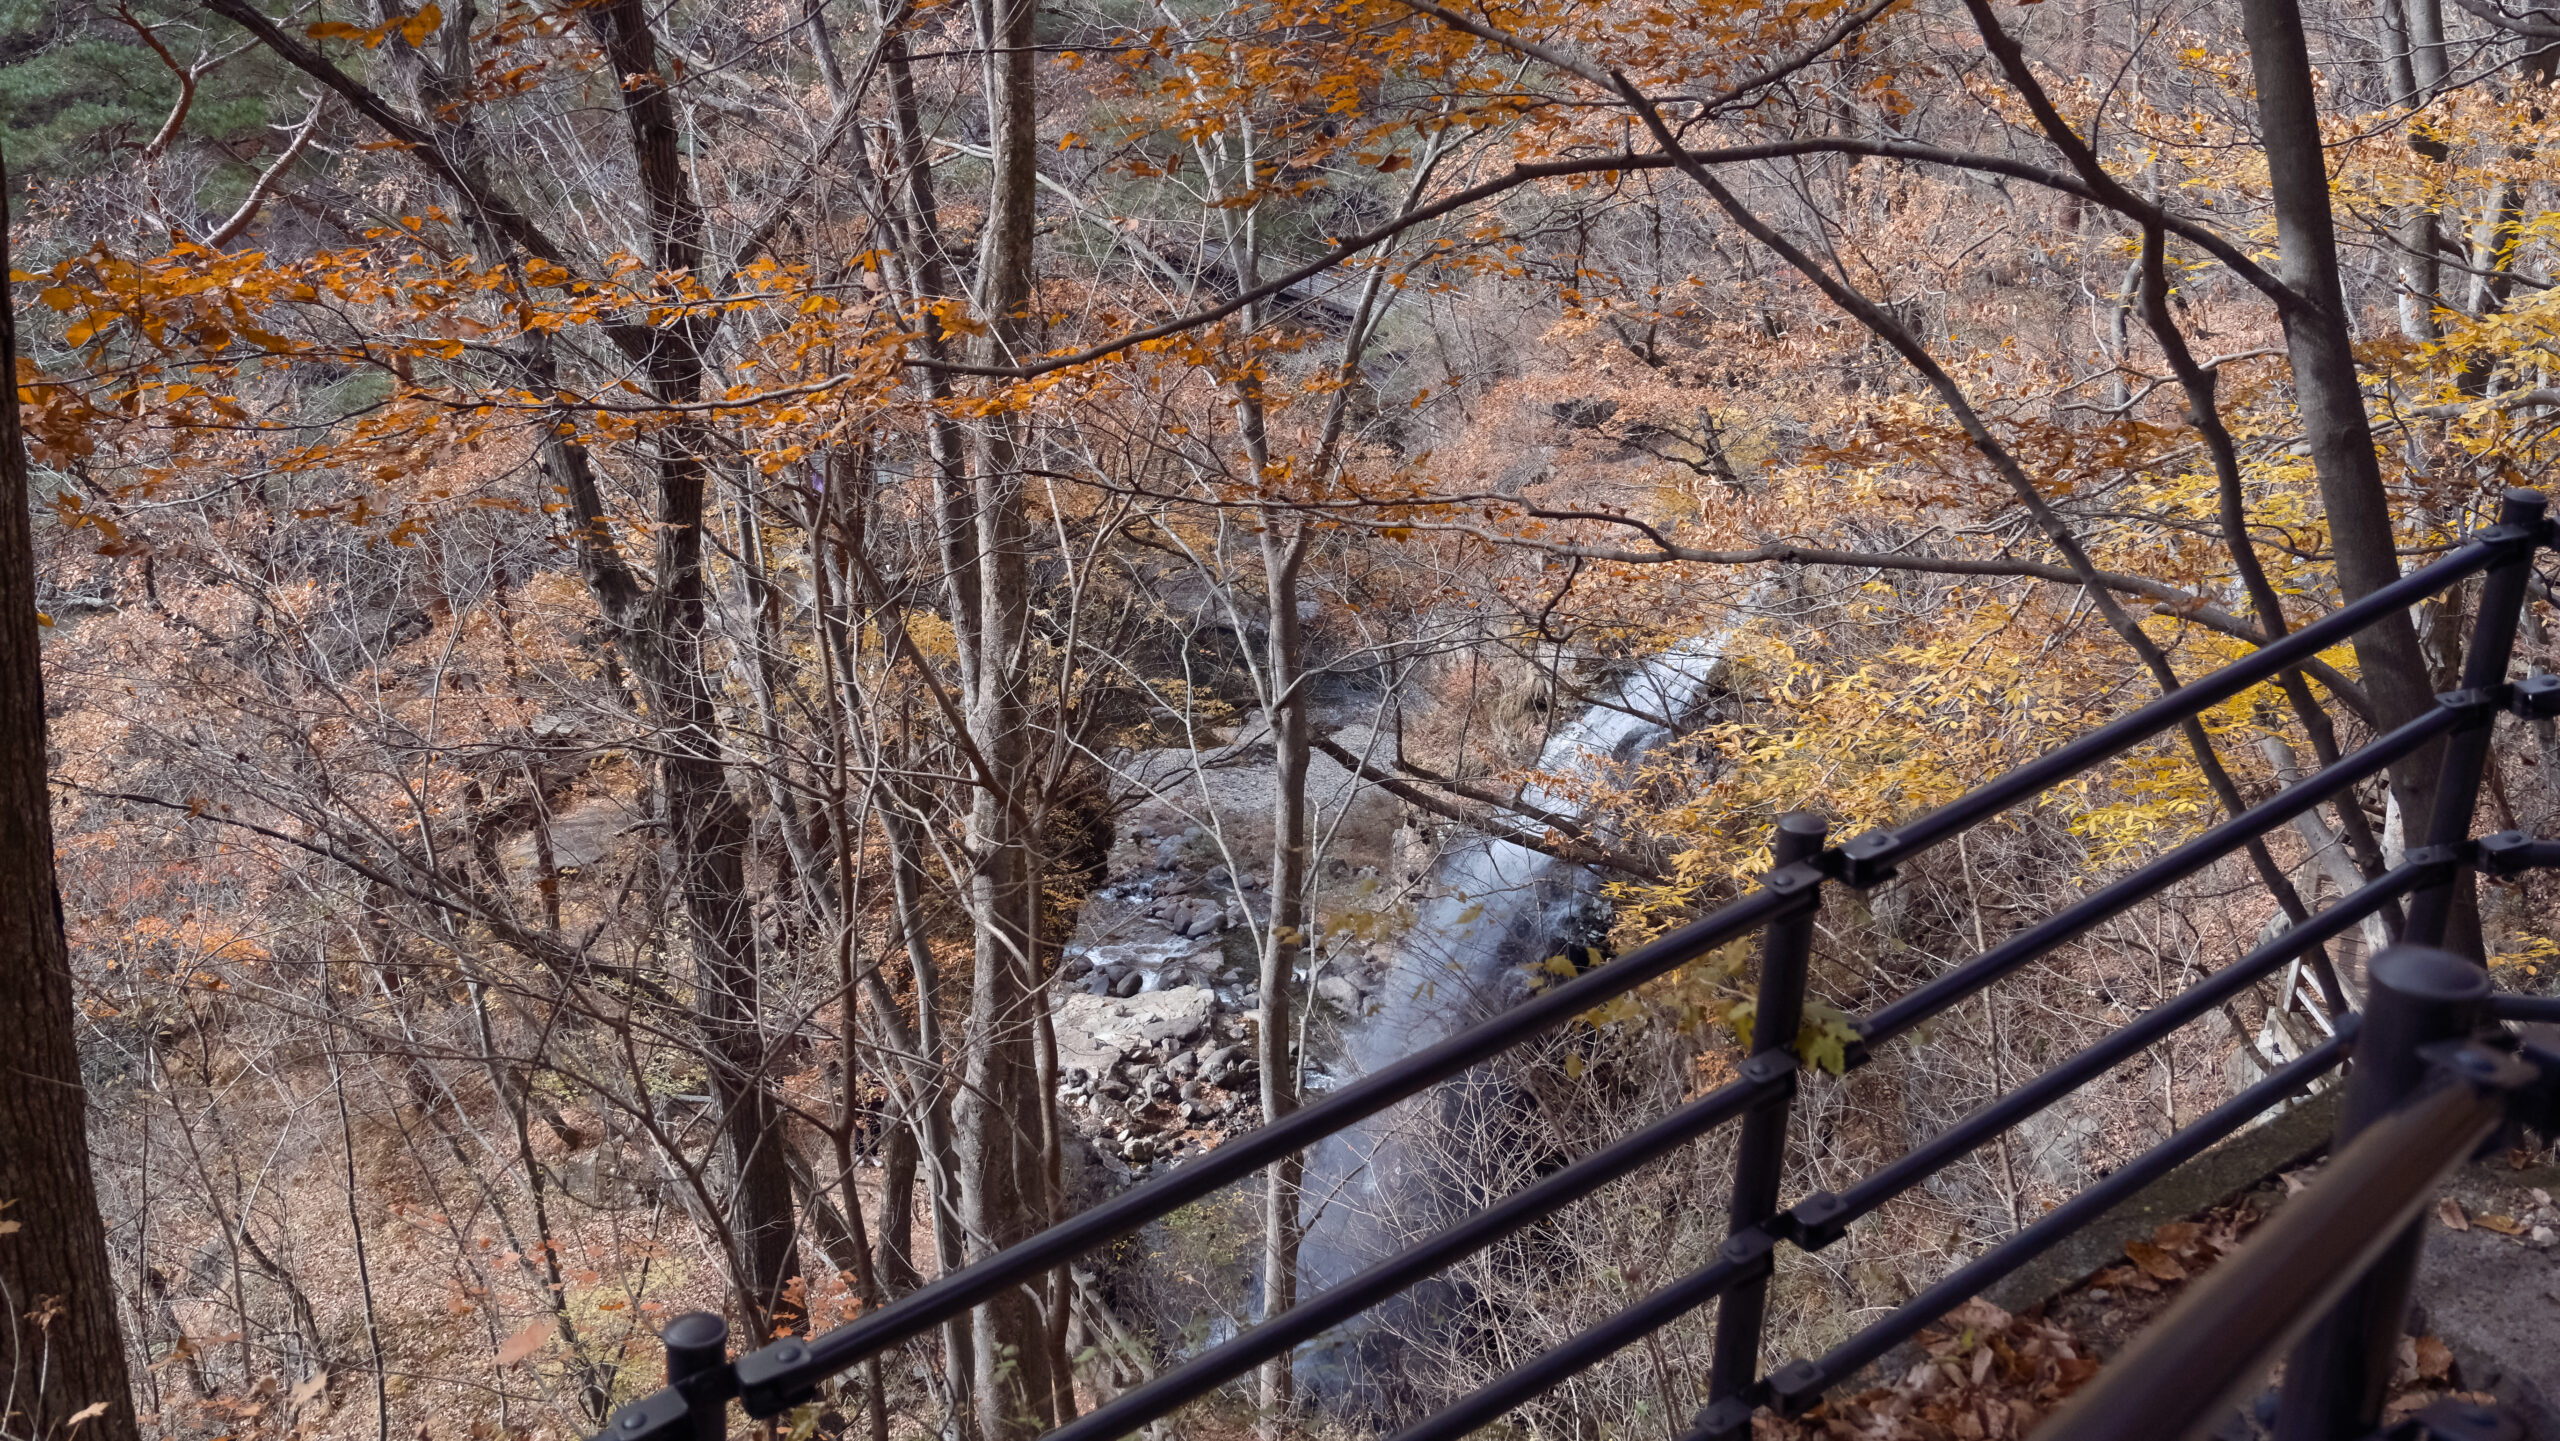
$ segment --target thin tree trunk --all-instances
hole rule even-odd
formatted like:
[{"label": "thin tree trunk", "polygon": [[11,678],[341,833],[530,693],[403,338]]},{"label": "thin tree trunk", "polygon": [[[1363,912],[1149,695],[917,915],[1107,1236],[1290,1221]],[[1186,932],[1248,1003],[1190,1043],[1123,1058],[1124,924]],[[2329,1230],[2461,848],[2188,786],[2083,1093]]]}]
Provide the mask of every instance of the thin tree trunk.
[{"label": "thin tree trunk", "polygon": [[[1046,1004],[1040,948],[1038,855],[1030,796],[1032,741],[1028,708],[1031,538],[1021,473],[1023,428],[1019,418],[999,410],[983,422],[973,493],[980,623],[976,676],[968,698],[969,737],[994,774],[972,792],[967,839],[976,948],[962,1091],[954,1105],[964,1223],[982,1255],[1032,1235],[1050,1220],[1052,1188],[1038,1050],[1038,1009]],[[982,0],[978,22],[994,53],[988,62],[995,171],[980,249],[975,299],[988,330],[983,359],[1011,364],[1033,351],[1036,329],[1030,318],[1035,188],[1035,0]],[[980,1433],[990,1441],[1026,1436],[1056,1423],[1060,1411],[1046,1301],[1017,1288],[978,1307],[977,1402]]]}]

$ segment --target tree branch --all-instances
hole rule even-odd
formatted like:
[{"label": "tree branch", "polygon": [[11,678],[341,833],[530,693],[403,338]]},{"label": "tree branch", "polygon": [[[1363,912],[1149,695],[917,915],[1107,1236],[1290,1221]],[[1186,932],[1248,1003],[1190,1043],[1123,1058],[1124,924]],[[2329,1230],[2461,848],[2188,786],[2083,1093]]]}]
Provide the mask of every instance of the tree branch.
[{"label": "tree branch", "polygon": [[[1540,836],[1503,824],[1490,810],[1480,811],[1460,806],[1370,764],[1332,740],[1321,736],[1311,738],[1310,746],[1364,780],[1428,812],[1459,823],[1492,838],[1574,864],[1605,868],[1639,879],[1659,881],[1665,878],[1661,870],[1637,857],[1593,842],[1562,835]],[[1503,802],[1502,809],[1515,809],[1509,802]]]}]

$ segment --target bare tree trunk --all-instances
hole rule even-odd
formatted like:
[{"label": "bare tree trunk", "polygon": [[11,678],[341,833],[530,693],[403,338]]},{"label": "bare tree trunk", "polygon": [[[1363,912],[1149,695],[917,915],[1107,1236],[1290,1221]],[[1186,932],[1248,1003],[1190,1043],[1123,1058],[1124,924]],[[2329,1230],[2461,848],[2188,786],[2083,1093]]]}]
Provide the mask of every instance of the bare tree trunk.
[{"label": "bare tree trunk", "polygon": [[[672,861],[695,955],[695,1000],[728,1176],[739,1285],[753,1331],[798,1321],[785,1305],[800,1266],[781,1110],[770,1093],[757,1017],[760,987],[744,865],[750,830],[745,810],[727,784],[717,709],[702,661],[705,614],[703,543],[708,439],[691,423],[672,426],[657,437],[658,533],[654,588],[643,598],[606,536],[599,496],[577,505],[583,570],[641,676],[653,718],[666,729],[660,765]],[[617,0],[588,14],[614,74],[632,77],[623,87],[624,108],[650,217],[653,257],[663,272],[698,272],[703,264],[703,220],[681,165],[677,124],[643,3]],[[698,320],[685,318],[658,331],[646,353],[646,376],[656,399],[679,404],[699,399],[706,374]]]},{"label": "bare tree trunk", "polygon": [[[1022,425],[1001,410],[985,420],[973,491],[980,629],[967,717],[971,740],[990,772],[972,794],[967,836],[976,949],[962,1094],[955,1106],[963,1218],[973,1243],[992,1252],[1034,1233],[1050,1220],[1053,1202],[1044,1110],[1050,1105],[1038,1066],[1038,1010],[1046,1005],[1040,949],[1038,844],[1030,801],[1033,747],[1028,706],[1031,539],[1021,477]],[[1030,316],[1035,188],[1034,0],[982,0],[981,33],[994,52],[989,62],[995,172],[978,261],[976,306],[989,327],[984,362],[1009,365],[1032,353],[1036,331]],[[989,1441],[1032,1435],[1060,1419],[1048,1301],[1019,1288],[979,1307],[975,1389],[980,1433]]]},{"label": "bare tree trunk", "polygon": [[[0,938],[0,1140],[0,1224],[0,1328],[8,1357],[0,1434],[55,1441],[91,1406],[105,1408],[79,1423],[84,1441],[133,1441],[138,1432],[86,1132],[85,1096],[76,1042],[72,980],[54,871],[41,654],[37,631],[27,469],[14,384],[0,385]],[[17,344],[11,303],[0,296],[0,375],[16,376]],[[0,272],[7,269],[6,217],[0,214]]]},{"label": "bare tree trunk", "polygon": [[[1309,828],[1307,781],[1311,745],[1305,685],[1305,642],[1299,611],[1299,580],[1309,544],[1304,520],[1289,525],[1267,511],[1261,531],[1269,615],[1266,719],[1273,738],[1275,778],[1270,916],[1261,957],[1257,1046],[1265,1124],[1289,1115],[1299,1103],[1299,1078],[1292,1060],[1296,972],[1306,949]],[[1301,1231],[1300,1196],[1305,1153],[1294,1152],[1266,1172],[1262,1273],[1263,1316],[1274,1317],[1294,1305]],[[1278,1435],[1294,1396],[1291,1360],[1285,1353],[1264,1364],[1259,1377],[1259,1427],[1265,1437]],[[1244,408],[1251,452],[1268,453],[1260,437],[1261,406],[1257,397]]]},{"label": "bare tree trunk", "polygon": [[[2341,591],[2352,602],[2400,577],[2393,522],[2356,369],[2330,204],[2329,180],[2304,29],[2295,0],[2243,0],[2245,29],[2253,64],[2277,224],[2282,278],[2304,301],[2283,316],[2299,412],[2322,490]],[[2398,726],[2423,714],[2433,705],[2428,673],[2414,626],[2403,611],[2372,624],[2355,641],[2361,672],[2382,726]],[[2404,815],[2421,818],[2432,812],[2438,744],[2391,767],[2392,786]]]}]

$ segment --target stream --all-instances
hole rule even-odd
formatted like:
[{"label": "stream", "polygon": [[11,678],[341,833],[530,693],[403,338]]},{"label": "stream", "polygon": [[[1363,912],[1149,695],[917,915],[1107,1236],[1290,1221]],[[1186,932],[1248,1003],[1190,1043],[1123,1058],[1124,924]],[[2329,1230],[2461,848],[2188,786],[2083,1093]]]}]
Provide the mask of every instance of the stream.
[{"label": "stream", "polygon": [[[1345,1038],[1346,1062],[1363,1073],[1438,1041],[1522,998],[1529,966],[1602,937],[1608,910],[1596,873],[1506,841],[1469,836],[1452,841],[1433,865],[1422,904],[1366,1016]],[[1310,1156],[1305,1186],[1310,1219],[1300,1253],[1301,1296],[1339,1283],[1384,1254],[1397,1237],[1388,1219],[1398,1210],[1431,1209],[1409,1205],[1430,1181],[1398,1142],[1398,1129],[1433,1114],[1423,1108],[1448,1104],[1437,1090],[1324,1142]],[[1721,675],[1736,632],[1729,628],[1693,637],[1646,661],[1578,717],[1558,727],[1541,747],[1537,769],[1553,777],[1597,779],[1640,758],[1674,734],[1671,727],[1695,712]],[[1365,1372],[1360,1330],[1306,1347],[1299,1364],[1308,1391],[1356,1409]],[[1548,787],[1532,786],[1522,799],[1537,810],[1574,815],[1578,803]]]}]

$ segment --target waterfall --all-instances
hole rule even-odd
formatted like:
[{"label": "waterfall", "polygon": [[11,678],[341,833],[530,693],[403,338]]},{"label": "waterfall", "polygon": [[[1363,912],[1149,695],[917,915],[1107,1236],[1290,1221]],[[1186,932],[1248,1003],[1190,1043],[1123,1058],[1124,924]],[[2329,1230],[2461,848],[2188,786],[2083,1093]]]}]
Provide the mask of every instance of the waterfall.
[{"label": "waterfall", "polygon": [[[1417,919],[1404,935],[1372,1010],[1346,1038],[1346,1060],[1363,1072],[1441,1040],[1524,994],[1525,967],[1557,954],[1579,937],[1595,936],[1606,922],[1597,877],[1589,870],[1506,841],[1477,836],[1454,840],[1435,862]],[[1730,625],[1686,639],[1643,663],[1573,721],[1558,727],[1541,748],[1537,770],[1565,782],[1600,779],[1663,743],[1723,674],[1739,625]],[[1310,1157],[1305,1191],[1311,1218],[1299,1252],[1302,1284],[1309,1292],[1337,1284],[1380,1255],[1389,1241],[1378,1223],[1412,1181],[1394,1139],[1395,1111],[1322,1142]],[[1371,1363],[1362,1359],[1358,1332],[1337,1341],[1316,1343],[1300,1362],[1309,1386],[1355,1406]],[[1531,786],[1522,795],[1527,806],[1550,813],[1579,815],[1580,803],[1548,786]]]},{"label": "waterfall", "polygon": [[[1455,842],[1437,859],[1417,921],[1401,942],[1374,1011],[1350,1039],[1350,1059],[1363,1072],[1446,1037],[1471,1020],[1516,998],[1522,967],[1551,957],[1569,939],[1599,925],[1598,880],[1590,871],[1504,840],[1471,836]],[[1667,725],[1692,712],[1724,670],[1736,631],[1723,629],[1689,638],[1645,662],[1575,720],[1557,729],[1542,747],[1537,769],[1545,775],[1590,780],[1638,759],[1671,735]],[[1524,792],[1523,802],[1545,812],[1574,815],[1579,807],[1571,798],[1534,784]]]}]

